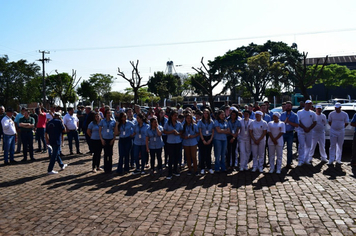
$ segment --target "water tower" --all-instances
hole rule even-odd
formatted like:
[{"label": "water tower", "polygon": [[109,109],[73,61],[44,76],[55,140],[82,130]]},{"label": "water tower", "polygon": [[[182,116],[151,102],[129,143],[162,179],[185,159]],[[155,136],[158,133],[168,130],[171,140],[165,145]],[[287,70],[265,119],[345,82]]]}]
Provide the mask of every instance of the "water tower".
[{"label": "water tower", "polygon": [[175,72],[176,73],[174,66],[174,65],[173,61],[167,61],[166,66],[166,74],[173,74],[173,69]]}]

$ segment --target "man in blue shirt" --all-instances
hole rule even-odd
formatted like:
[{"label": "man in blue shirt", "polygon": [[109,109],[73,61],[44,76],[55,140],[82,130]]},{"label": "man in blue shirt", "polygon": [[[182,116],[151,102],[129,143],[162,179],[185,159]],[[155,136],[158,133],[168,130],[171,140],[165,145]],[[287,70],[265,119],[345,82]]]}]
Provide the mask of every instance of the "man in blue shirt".
[{"label": "man in blue shirt", "polygon": [[287,100],[285,110],[286,111],[281,114],[280,120],[285,123],[286,131],[283,135],[284,143],[288,142],[287,143],[287,168],[292,168],[291,163],[292,165],[292,147],[293,143],[294,131],[299,125],[299,121],[298,117],[292,110],[292,104],[289,100],[288,102]]},{"label": "man in blue shirt", "polygon": [[50,162],[48,168],[48,174],[57,174],[58,172],[53,170],[54,165],[56,160],[63,171],[67,166],[67,164],[63,164],[63,163],[60,157],[60,148],[62,139],[62,135],[66,130],[61,119],[61,115],[58,111],[54,113],[54,118],[47,123],[46,128],[46,143],[52,147],[52,154],[50,160]]}]

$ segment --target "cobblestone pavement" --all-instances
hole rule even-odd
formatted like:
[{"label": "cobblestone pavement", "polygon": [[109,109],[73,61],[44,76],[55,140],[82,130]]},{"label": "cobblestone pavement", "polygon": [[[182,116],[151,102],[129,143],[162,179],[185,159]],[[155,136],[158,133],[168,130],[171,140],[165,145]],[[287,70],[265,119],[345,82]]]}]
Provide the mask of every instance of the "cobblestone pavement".
[{"label": "cobblestone pavement", "polygon": [[[171,180],[156,176],[127,174],[123,176],[91,172],[91,155],[68,155],[63,158],[65,163],[69,164],[68,168],[56,175],[47,175],[48,158],[46,154],[39,154],[36,161],[7,166],[0,165],[0,235],[214,235],[356,235],[356,188],[355,177],[350,166],[346,163],[341,166],[329,167],[320,163],[319,159],[314,159],[313,166],[303,166],[288,170],[284,168],[281,175],[246,172],[238,172],[200,176],[188,176],[185,168],[180,177],[175,177]],[[118,161],[116,141],[115,146],[114,164]],[[88,152],[87,146],[81,142],[82,152]],[[69,154],[68,148],[64,147],[63,154]],[[23,155],[17,154],[16,160],[21,160]],[[56,163],[55,170],[60,169]],[[0,160],[3,164],[2,155]]]}]

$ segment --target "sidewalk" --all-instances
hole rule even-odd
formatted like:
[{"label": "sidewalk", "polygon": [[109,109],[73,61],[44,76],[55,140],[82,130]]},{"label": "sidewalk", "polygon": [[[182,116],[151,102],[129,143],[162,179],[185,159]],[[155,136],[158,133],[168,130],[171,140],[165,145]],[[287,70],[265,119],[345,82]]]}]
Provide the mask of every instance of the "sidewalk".
[{"label": "sidewalk", "polygon": [[[48,154],[35,155],[36,161],[7,166],[3,166],[3,153],[0,151],[0,235],[214,235],[352,235],[356,235],[356,182],[350,166],[346,165],[330,168],[326,165],[321,165],[319,159],[314,159],[313,166],[302,166],[290,170],[284,169],[281,175],[267,173],[267,167],[264,174],[248,172],[234,172],[230,174],[218,174],[196,177],[187,175],[187,169],[183,170],[181,176],[167,180],[163,177],[144,175],[131,175],[117,176],[115,172],[109,175],[91,172],[91,155],[67,155],[62,159],[70,166],[56,175],[47,175]],[[114,171],[118,160],[118,146],[116,141],[114,148]],[[86,153],[88,149],[85,143],[81,140],[81,152]],[[69,153],[67,141],[65,142],[64,155]],[[22,158],[22,154],[16,154],[19,162]],[[54,170],[60,170],[57,163]]]}]

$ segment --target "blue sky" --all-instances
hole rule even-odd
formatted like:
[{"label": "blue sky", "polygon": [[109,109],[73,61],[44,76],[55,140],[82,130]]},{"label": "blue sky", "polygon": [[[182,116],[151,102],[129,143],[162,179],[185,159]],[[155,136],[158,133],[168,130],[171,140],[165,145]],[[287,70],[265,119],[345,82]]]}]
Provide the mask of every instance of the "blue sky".
[{"label": "blue sky", "polygon": [[110,74],[116,77],[112,90],[121,91],[130,86],[123,79],[117,76],[117,67],[121,68],[128,76],[131,72],[129,61],[140,60],[139,69],[145,81],[156,71],[165,71],[167,61],[171,60],[177,65],[183,65],[175,68],[178,73],[193,73],[192,66],[199,66],[202,56],[208,61],[229,51],[252,42],[262,44],[268,40],[285,42],[290,45],[295,41],[300,51],[308,52],[310,57],[349,55],[356,55],[356,29],[354,16],[356,7],[356,0],[324,1],[314,0],[286,1],[268,0],[251,1],[222,1],[204,0],[158,1],[140,0],[134,1],[104,0],[100,1],[82,0],[41,1],[37,0],[0,0],[0,56],[8,54],[10,61],[25,59],[29,62],[34,62],[42,57],[38,50],[49,50],[51,61],[46,64],[46,73],[53,74],[54,70],[71,73],[72,69],[76,69],[78,77],[86,80],[91,74],[98,73]]}]

